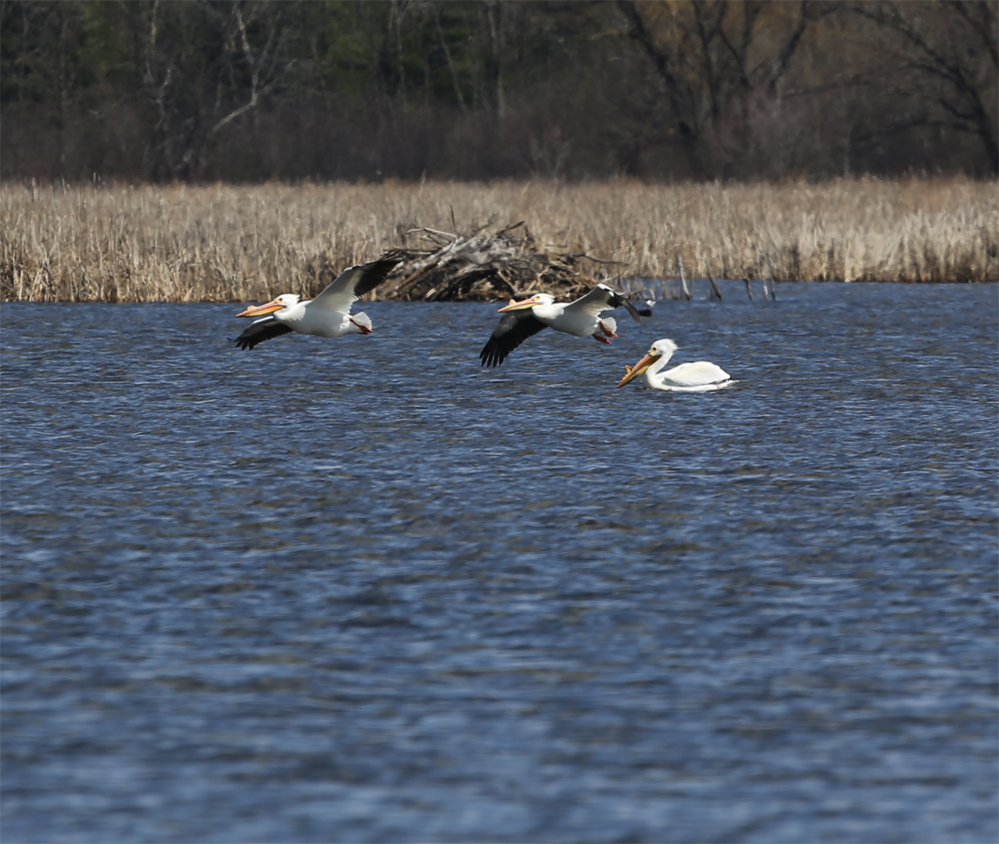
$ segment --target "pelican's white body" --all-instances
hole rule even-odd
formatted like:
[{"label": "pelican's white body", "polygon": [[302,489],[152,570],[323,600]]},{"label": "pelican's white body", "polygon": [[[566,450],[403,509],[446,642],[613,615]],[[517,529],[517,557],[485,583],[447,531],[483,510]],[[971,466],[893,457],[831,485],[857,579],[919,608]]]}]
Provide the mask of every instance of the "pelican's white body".
[{"label": "pelican's white body", "polygon": [[589,336],[602,343],[609,344],[611,338],[616,337],[617,321],[611,318],[601,318],[600,313],[619,307],[626,307],[636,322],[641,322],[638,313],[628,300],[605,284],[597,284],[587,293],[570,303],[556,302],[554,296],[546,293],[536,294],[520,301],[512,301],[498,311],[505,315],[480,353],[480,359],[483,366],[498,366],[515,349],[528,338],[549,327],[562,333],[583,338]]},{"label": "pelican's white body", "polygon": [[645,370],[643,376],[646,387],[652,390],[686,392],[703,392],[723,389],[735,383],[727,372],[713,362],[701,361],[681,364],[665,371],[662,371],[678,348],[672,340],[662,339],[653,344],[650,355],[662,355]]},{"label": "pelican's white body", "polygon": [[285,294],[274,301],[279,302],[284,299],[291,300],[281,309],[273,313],[273,318],[292,328],[299,333],[330,338],[334,338],[350,334],[366,334],[372,332],[372,322],[365,313],[349,314],[350,308],[355,298],[351,293],[346,295],[332,296],[325,300],[323,294],[312,300],[298,301],[298,296],[294,294]]},{"label": "pelican's white body", "polygon": [[240,349],[251,349],[261,342],[292,332],[328,338],[335,338],[352,334],[370,334],[373,330],[370,318],[364,313],[350,314],[351,307],[358,298],[382,282],[390,271],[399,261],[393,257],[346,268],[315,299],[302,301],[297,294],[282,294],[266,304],[248,308],[236,317],[261,316],[234,341]]},{"label": "pelican's white body", "polygon": [[616,320],[612,317],[600,319],[600,313],[608,307],[605,301],[595,298],[588,301],[586,296],[571,303],[559,303],[549,294],[539,294],[533,297],[541,302],[532,307],[531,311],[536,318],[555,330],[574,336],[581,337],[591,336],[602,342],[607,342],[605,338],[616,336]]}]

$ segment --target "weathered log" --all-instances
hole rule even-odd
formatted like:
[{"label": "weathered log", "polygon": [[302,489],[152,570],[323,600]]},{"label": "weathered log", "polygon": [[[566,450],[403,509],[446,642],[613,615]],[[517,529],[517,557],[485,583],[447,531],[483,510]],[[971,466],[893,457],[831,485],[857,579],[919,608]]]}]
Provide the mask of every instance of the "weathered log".
[{"label": "weathered log", "polygon": [[681,256],[677,256],[677,260],[682,288],[683,296],[689,301],[692,297],[692,293],[685,276],[683,262]]}]

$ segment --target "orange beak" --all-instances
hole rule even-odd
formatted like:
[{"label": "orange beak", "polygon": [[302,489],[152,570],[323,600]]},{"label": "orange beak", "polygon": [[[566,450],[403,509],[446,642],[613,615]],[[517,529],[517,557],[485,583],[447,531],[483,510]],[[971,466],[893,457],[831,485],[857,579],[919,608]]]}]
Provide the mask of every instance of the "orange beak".
[{"label": "orange beak", "polygon": [[626,367],[626,374],[617,385],[618,389],[643,373],[663,355],[660,354],[647,354],[631,368]]},{"label": "orange beak", "polygon": [[532,307],[538,303],[533,297],[532,298],[518,302],[511,301],[511,303],[497,311],[500,313]]},{"label": "orange beak", "polygon": [[242,317],[257,316],[269,314],[284,308],[285,306],[274,301],[272,301],[266,304],[257,306],[252,306],[244,311],[236,315],[237,318]]}]

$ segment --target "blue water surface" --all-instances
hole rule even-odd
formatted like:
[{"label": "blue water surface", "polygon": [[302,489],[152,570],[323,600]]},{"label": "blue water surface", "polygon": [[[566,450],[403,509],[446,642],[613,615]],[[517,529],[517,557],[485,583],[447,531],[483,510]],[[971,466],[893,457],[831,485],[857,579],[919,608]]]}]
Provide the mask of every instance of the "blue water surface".
[{"label": "blue water surface", "polygon": [[[497,370],[480,369],[476,355],[497,322],[496,304],[369,303],[375,334],[332,340],[289,335],[242,353],[226,342],[245,326],[234,305],[2,305],[3,840],[11,842],[523,842],[981,842],[997,838],[996,638],[999,298],[996,286],[784,284],[771,302],[728,284],[723,302],[663,302],[640,327],[622,317],[612,348],[546,331],[528,341]],[[614,385],[659,337],[678,341],[677,361],[712,359],[740,382],[725,392],[678,395]]]}]

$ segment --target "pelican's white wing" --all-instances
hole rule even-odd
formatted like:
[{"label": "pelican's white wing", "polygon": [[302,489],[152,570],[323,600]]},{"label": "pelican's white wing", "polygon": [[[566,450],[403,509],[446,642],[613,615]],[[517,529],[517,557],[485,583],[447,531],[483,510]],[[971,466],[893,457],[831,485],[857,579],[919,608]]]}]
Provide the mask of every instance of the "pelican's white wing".
[{"label": "pelican's white wing", "polygon": [[566,305],[565,311],[570,314],[587,314],[598,318],[603,311],[625,306],[636,322],[641,322],[639,314],[630,301],[609,287],[603,284],[598,284],[581,297]]},{"label": "pelican's white wing", "polygon": [[713,363],[704,361],[684,363],[659,374],[658,377],[664,387],[676,387],[685,389],[706,388],[711,388],[717,385],[731,380],[730,375],[717,365]]},{"label": "pelican's white wing", "polygon": [[309,309],[340,313],[345,315],[349,314],[352,304],[361,296],[369,292],[382,282],[396,265],[400,263],[400,259],[384,259],[347,268],[313,300],[309,304]]}]

